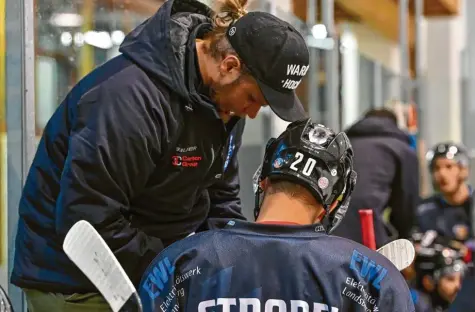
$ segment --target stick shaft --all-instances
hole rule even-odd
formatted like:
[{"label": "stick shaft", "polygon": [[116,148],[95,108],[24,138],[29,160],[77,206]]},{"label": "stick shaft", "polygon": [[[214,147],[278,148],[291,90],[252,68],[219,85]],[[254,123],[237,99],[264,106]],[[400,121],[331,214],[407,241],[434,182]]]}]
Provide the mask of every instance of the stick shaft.
[{"label": "stick shaft", "polygon": [[370,209],[362,209],[364,210],[359,210],[360,221],[361,225],[361,229],[363,244],[364,245],[369,248],[373,250],[376,250],[376,245],[374,229],[373,218],[373,211]]}]

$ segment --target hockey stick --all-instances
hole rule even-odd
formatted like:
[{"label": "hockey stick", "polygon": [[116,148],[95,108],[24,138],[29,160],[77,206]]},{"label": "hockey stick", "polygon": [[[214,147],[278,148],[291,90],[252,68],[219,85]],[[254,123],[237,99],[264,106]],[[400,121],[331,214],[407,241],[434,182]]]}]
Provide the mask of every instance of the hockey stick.
[{"label": "hockey stick", "polygon": [[400,271],[408,267],[413,261],[415,257],[415,250],[412,243],[408,240],[404,239],[398,239],[387,244],[378,249],[377,252],[383,255],[393,263],[399,271]]},{"label": "hockey stick", "polygon": [[63,249],[67,255],[89,279],[96,287],[107,301],[114,312],[123,311],[142,311],[142,304],[138,294],[133,284],[111,250],[103,239],[89,222],[82,220],[73,225],[67,234],[63,244]]},{"label": "hockey stick", "polygon": [[376,245],[374,229],[373,218],[373,210],[369,209],[363,209],[358,211],[359,213],[361,226],[362,240],[363,245],[373,250],[376,250]]},{"label": "hockey stick", "polygon": [[[398,239],[387,244],[378,249],[377,252],[383,255],[391,261],[400,271],[408,267],[413,262],[415,255],[415,251],[412,243],[405,239]],[[370,209],[358,210],[360,216],[362,239],[365,246],[371,249],[376,250],[376,245],[373,220],[373,210]]]},{"label": "hockey stick", "polygon": [[0,284],[0,312],[14,312],[12,305],[8,296]]}]

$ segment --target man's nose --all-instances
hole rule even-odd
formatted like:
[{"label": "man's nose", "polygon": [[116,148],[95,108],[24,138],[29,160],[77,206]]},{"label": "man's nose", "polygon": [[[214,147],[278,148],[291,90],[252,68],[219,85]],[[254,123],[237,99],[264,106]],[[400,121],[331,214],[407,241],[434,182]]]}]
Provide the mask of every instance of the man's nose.
[{"label": "man's nose", "polygon": [[249,118],[254,119],[257,115],[261,107],[260,105],[254,105],[248,109],[248,113],[247,114]]}]

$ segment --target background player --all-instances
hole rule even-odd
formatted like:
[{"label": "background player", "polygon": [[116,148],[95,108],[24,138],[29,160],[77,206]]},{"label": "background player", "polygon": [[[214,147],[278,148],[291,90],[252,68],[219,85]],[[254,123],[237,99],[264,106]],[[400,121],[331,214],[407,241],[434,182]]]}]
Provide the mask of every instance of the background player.
[{"label": "background player", "polygon": [[472,231],[470,222],[471,208],[471,189],[467,182],[469,174],[469,156],[467,150],[463,145],[450,142],[444,142],[436,145],[427,153],[427,157],[430,171],[433,179],[433,183],[436,193],[423,201],[416,211],[417,225],[420,231],[435,230],[445,237],[464,242],[470,239]]},{"label": "background player", "polygon": [[[469,155],[467,149],[461,144],[456,144],[452,142],[443,142],[434,146],[427,154],[427,159],[432,177],[435,194],[424,200],[418,207],[416,213],[416,221],[417,227],[420,232],[424,232],[430,230],[434,230],[441,235],[450,239],[456,240],[473,249],[473,239],[474,235],[471,223],[473,212],[473,201],[471,188],[468,184],[469,168]],[[454,303],[454,311],[463,310],[464,312],[475,311],[475,298],[473,295],[475,291],[475,277],[469,275],[464,281],[461,292]]]},{"label": "background player", "polygon": [[467,267],[463,260],[464,250],[463,245],[455,241],[450,241],[437,235],[435,231],[428,231],[425,233],[414,233],[421,238],[415,240],[416,257],[414,263],[415,277],[412,283],[411,292],[417,312],[440,312],[447,311],[461,289],[462,283]]},{"label": "background player", "polygon": [[327,235],[339,224],[345,214],[356,179],[356,174],[353,170],[353,151],[345,133],[335,134],[332,130],[307,120],[292,123],[277,139],[271,139],[267,145],[262,168],[255,174],[257,223],[236,220],[228,222],[224,228],[195,235],[169,246],[152,263],[143,276],[139,290],[146,311],[211,311],[217,308],[223,311],[272,311],[276,306],[281,311],[346,311],[415,311],[408,288],[399,271],[383,256],[359,244],[346,239]]}]

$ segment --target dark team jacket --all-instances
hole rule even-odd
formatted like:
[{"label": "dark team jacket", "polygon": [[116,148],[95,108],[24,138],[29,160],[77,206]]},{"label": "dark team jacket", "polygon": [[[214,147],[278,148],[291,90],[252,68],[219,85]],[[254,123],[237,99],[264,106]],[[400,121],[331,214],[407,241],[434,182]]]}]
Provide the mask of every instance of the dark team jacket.
[{"label": "dark team jacket", "polygon": [[242,221],[230,221],[225,228],[199,233],[171,245],[153,260],[143,277],[138,290],[145,311],[151,312],[186,311],[257,311],[286,311],[342,312],[356,311],[413,312],[414,308],[408,287],[401,274],[388,259],[378,253],[350,240],[325,234],[321,225],[302,226],[259,224]]},{"label": "dark team jacket", "polygon": [[[374,228],[377,247],[382,246],[397,235],[401,238],[408,238],[414,221],[414,212],[419,201],[419,180],[417,155],[410,145],[410,137],[400,129],[391,119],[384,117],[368,117],[361,120],[346,130],[354,151],[354,168],[358,175],[358,181],[352,194],[352,199],[347,213],[340,226],[332,234],[351,239],[362,244],[361,227],[358,210],[363,209],[372,209],[374,213]],[[390,222],[396,231],[390,231],[383,220],[383,211],[391,206],[391,213]]]},{"label": "dark team jacket", "polygon": [[196,0],[171,0],[164,3],[156,14],[141,24],[126,37],[120,49],[122,54],[99,67],[77,84],[57,109],[46,127],[27,178],[19,206],[20,216],[16,241],[15,261],[11,281],[17,286],[50,292],[79,293],[94,291],[94,287],[66,256],[61,246],[67,232],[75,222],[84,219],[93,224],[109,245],[132,280],[137,284],[143,272],[152,259],[167,245],[199,229],[208,217],[243,218],[240,210],[237,156],[245,120],[233,119],[226,127],[219,117],[216,107],[205,95],[207,90],[202,86],[195,53],[195,39],[210,29],[210,9]]}]

